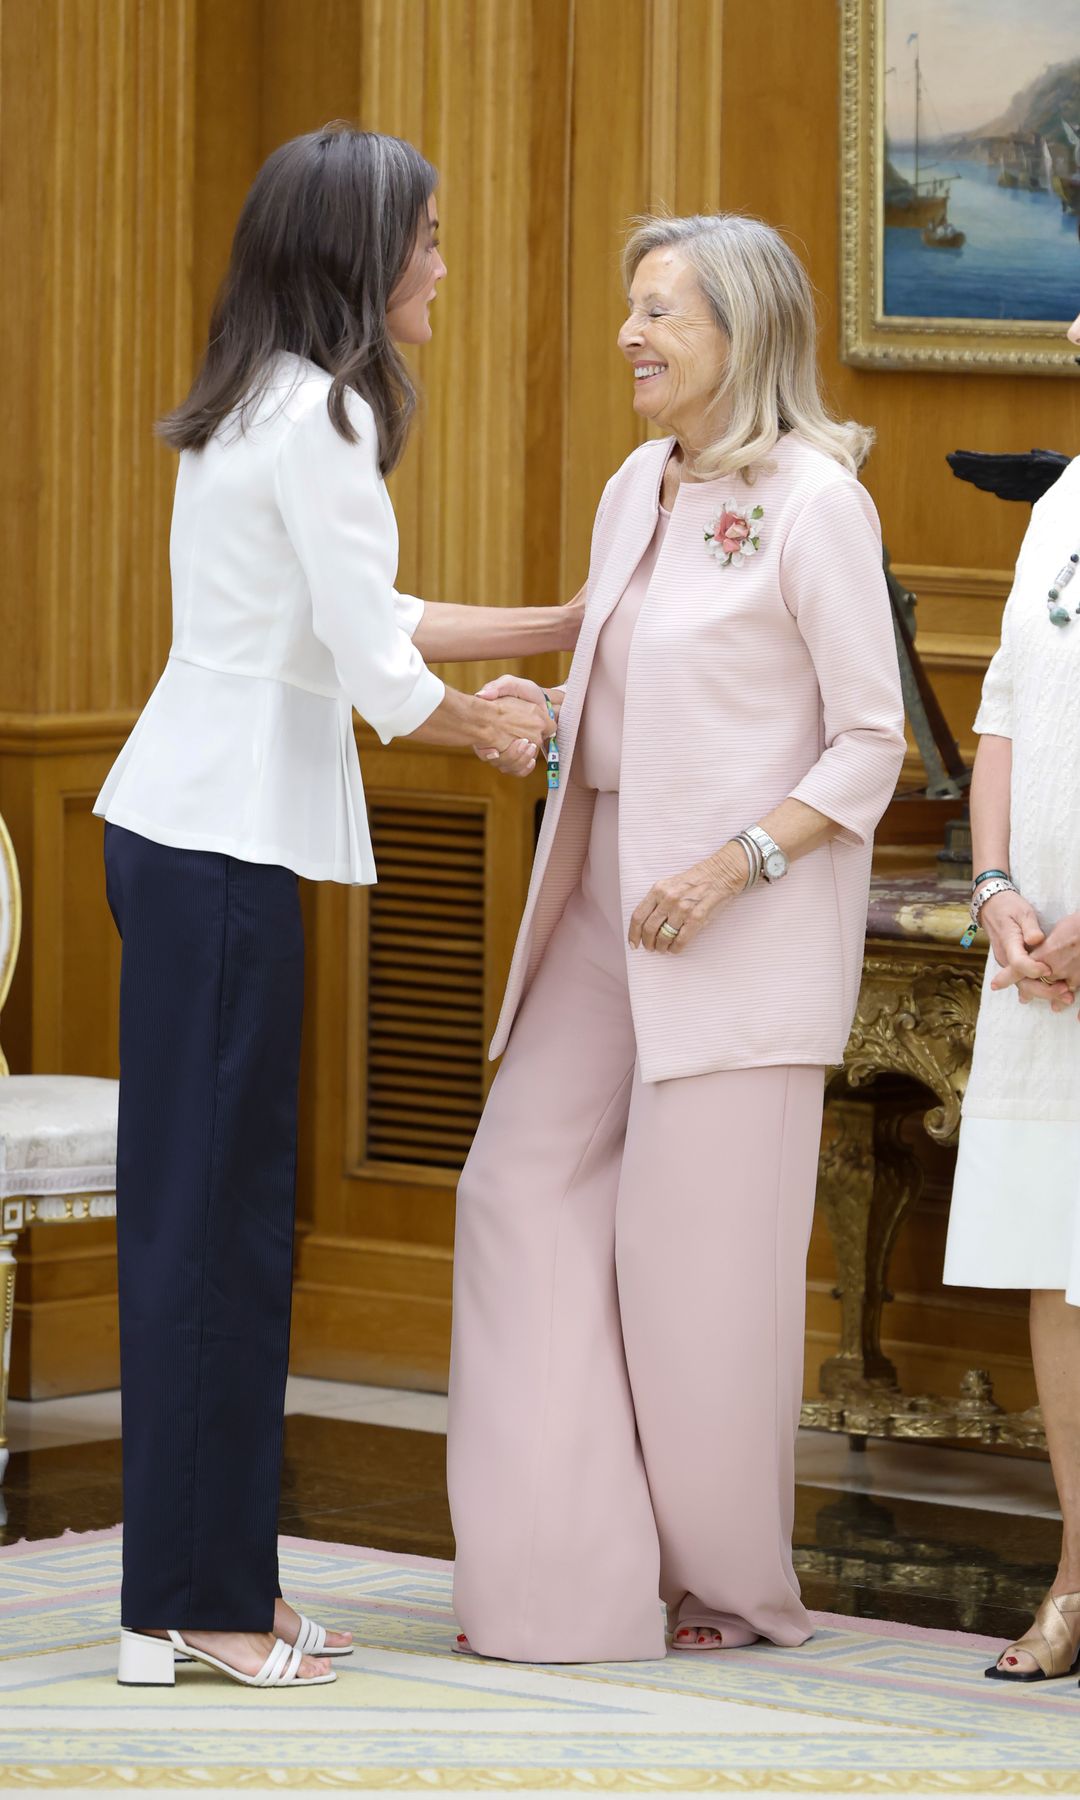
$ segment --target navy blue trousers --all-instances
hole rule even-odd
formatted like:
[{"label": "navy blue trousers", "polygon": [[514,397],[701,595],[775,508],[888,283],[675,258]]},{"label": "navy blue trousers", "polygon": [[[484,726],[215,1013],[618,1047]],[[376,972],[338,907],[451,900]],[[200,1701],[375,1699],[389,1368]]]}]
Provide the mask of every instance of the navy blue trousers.
[{"label": "navy blue trousers", "polygon": [[123,1624],[142,1629],[270,1630],[278,1587],[277,1525],[291,1300],[298,1088],[304,952],[297,879],[290,871],[207,852],[164,847],[116,826],[106,826],[107,897],[122,940],[117,1226],[120,1312],[124,1521]]}]

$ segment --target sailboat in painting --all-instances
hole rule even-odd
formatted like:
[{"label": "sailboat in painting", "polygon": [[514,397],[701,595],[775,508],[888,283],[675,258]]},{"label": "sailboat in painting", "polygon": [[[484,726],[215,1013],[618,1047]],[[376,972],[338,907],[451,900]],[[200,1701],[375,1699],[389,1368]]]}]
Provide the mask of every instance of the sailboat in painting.
[{"label": "sailboat in painting", "polygon": [[948,220],[948,203],[951,184],[950,179],[941,177],[922,178],[920,167],[920,150],[922,139],[922,121],[921,117],[923,85],[917,36],[914,60],[915,91],[914,114],[914,172],[911,180],[900,174],[887,156],[885,170],[884,221],[886,226],[921,230],[923,244],[931,248],[960,249],[966,241],[965,234]]},{"label": "sailboat in painting", "polygon": [[1043,191],[1039,161],[1037,136],[1033,135],[1027,138],[1018,136],[1007,141],[998,153],[999,174],[998,185],[1012,190]]},{"label": "sailboat in painting", "polygon": [[[875,156],[882,175],[872,221],[881,276],[870,297],[875,334],[881,321],[896,321],[896,347],[918,362],[913,320],[948,338],[954,320],[975,323],[1003,365],[1012,368],[1011,335],[1042,334],[1052,344],[1059,323],[1075,314],[1078,275],[1077,221],[1080,216],[1080,46],[1075,27],[1078,0],[922,0],[849,0],[872,11],[883,32],[873,43],[867,78],[877,103]],[[957,336],[955,366],[973,366]]]},{"label": "sailboat in painting", "polygon": [[1066,145],[1043,143],[1047,161],[1048,185],[1061,201],[1062,210],[1080,214],[1080,127],[1074,127],[1062,116],[1061,124],[1066,140]]}]

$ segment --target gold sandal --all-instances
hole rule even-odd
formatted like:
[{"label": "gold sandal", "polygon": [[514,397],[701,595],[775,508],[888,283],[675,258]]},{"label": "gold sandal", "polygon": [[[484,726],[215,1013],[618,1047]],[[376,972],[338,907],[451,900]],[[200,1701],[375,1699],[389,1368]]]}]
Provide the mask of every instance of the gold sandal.
[{"label": "gold sandal", "polygon": [[1001,1660],[984,1670],[987,1678],[1013,1682],[1034,1682],[1060,1678],[1076,1673],[1080,1666],[1080,1593],[1056,1596],[1048,1592],[1039,1607],[1032,1627],[1025,1636],[1002,1652],[1002,1658],[1019,1651],[1031,1656],[1039,1667],[1034,1671],[1010,1671],[999,1666]]}]

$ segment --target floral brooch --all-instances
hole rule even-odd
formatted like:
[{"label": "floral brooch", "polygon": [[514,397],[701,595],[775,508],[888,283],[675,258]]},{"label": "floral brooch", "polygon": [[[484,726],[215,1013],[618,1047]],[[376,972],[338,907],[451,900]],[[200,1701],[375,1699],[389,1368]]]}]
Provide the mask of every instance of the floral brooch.
[{"label": "floral brooch", "polygon": [[760,529],[765,509],[759,505],[748,511],[740,511],[730,503],[710,523],[704,534],[708,552],[722,566],[740,566],[743,561],[756,554],[760,547]]}]

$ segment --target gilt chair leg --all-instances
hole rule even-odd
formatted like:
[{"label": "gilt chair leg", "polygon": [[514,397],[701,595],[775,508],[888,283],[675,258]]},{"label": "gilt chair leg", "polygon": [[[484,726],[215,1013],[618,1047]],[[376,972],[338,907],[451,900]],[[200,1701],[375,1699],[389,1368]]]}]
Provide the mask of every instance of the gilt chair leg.
[{"label": "gilt chair leg", "polygon": [[9,1457],[7,1438],[7,1407],[10,1370],[16,1270],[14,1235],[1,1235],[0,1240],[0,1485],[3,1481]]}]

